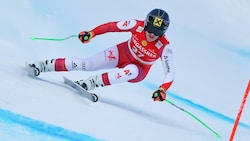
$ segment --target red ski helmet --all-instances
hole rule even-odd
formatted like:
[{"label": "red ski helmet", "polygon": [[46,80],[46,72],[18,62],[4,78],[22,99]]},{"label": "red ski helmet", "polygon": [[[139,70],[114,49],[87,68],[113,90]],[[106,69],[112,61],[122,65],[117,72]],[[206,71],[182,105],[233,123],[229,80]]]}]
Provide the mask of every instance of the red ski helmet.
[{"label": "red ski helmet", "polygon": [[154,33],[157,36],[162,36],[166,31],[169,25],[170,21],[168,14],[168,13],[161,9],[154,9],[148,13],[145,21],[145,25],[144,29],[150,33]]}]

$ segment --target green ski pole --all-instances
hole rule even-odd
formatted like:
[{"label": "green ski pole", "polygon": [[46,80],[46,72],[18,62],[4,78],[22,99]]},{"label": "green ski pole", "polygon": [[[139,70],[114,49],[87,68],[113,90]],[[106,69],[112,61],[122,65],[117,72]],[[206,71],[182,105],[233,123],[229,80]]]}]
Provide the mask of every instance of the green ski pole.
[{"label": "green ski pole", "polygon": [[78,35],[72,35],[70,36],[69,36],[65,38],[47,38],[35,37],[31,37],[31,40],[44,40],[57,41],[63,41],[74,37],[78,37]]},{"label": "green ski pole", "polygon": [[176,105],[170,101],[169,100],[165,100],[166,102],[170,104],[184,112],[187,113],[187,114],[195,119],[204,126],[216,135],[217,138],[221,138],[221,135],[216,132],[202,121],[197,117],[188,111]]}]

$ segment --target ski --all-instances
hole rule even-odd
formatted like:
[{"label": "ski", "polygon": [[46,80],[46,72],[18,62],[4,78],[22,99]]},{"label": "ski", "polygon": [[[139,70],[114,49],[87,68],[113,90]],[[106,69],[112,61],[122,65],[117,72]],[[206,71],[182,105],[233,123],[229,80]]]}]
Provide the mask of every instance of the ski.
[{"label": "ski", "polygon": [[97,102],[98,100],[98,96],[96,94],[92,93],[89,92],[84,89],[73,81],[69,79],[64,76],[63,75],[64,83],[66,84],[79,92],[79,95],[84,97],[87,98],[93,102]]},{"label": "ski", "polygon": [[[69,79],[64,76],[63,77],[64,83],[71,87],[79,92],[78,94],[81,96],[85,97],[86,98],[87,98],[93,102],[97,102],[98,100],[98,96],[96,94],[92,93],[89,92],[84,89],[73,81]],[[39,75],[39,70],[38,72],[37,68],[33,67],[26,62],[24,68],[28,75],[34,78]]]}]

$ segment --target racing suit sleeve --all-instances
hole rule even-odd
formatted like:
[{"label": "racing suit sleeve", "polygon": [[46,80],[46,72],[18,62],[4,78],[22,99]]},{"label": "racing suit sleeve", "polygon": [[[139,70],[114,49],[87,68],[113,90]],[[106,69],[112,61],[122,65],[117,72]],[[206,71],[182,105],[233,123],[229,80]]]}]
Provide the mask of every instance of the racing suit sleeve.
[{"label": "racing suit sleeve", "polygon": [[173,53],[170,45],[168,43],[167,47],[166,45],[162,52],[161,58],[162,64],[164,70],[165,76],[163,82],[160,87],[161,88],[163,88],[166,92],[168,89],[172,84],[174,80],[175,70],[174,70]]},{"label": "racing suit sleeve", "polygon": [[94,34],[94,35],[98,35],[103,34],[109,32],[130,32],[134,27],[135,29],[137,22],[138,24],[137,20],[123,20],[125,21],[110,22],[102,24],[98,26],[91,30]]}]

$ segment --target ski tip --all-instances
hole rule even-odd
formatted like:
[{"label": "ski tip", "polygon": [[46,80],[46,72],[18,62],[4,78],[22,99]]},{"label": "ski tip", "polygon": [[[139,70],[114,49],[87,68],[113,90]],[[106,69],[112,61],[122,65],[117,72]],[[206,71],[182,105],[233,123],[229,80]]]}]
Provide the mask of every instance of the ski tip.
[{"label": "ski tip", "polygon": [[26,60],[24,66],[27,67],[28,66],[28,62]]},{"label": "ski tip", "polygon": [[69,80],[67,77],[63,76],[64,83],[65,82]]}]

